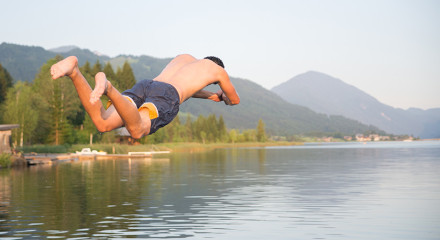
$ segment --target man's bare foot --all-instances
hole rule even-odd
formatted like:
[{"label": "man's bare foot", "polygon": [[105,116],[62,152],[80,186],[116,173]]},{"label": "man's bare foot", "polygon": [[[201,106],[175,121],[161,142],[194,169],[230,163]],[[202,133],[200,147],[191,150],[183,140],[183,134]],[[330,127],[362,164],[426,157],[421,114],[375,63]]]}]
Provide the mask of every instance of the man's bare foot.
[{"label": "man's bare foot", "polygon": [[73,72],[77,67],[78,60],[77,59],[75,56],[70,56],[59,62],[51,66],[51,74],[53,79],[56,79],[64,76],[68,76],[72,74]]},{"label": "man's bare foot", "polygon": [[95,75],[95,87],[90,96],[90,101],[93,105],[95,103],[99,100],[102,95],[106,95],[109,89],[112,87],[110,82],[107,80],[105,74],[102,72],[100,72]]}]

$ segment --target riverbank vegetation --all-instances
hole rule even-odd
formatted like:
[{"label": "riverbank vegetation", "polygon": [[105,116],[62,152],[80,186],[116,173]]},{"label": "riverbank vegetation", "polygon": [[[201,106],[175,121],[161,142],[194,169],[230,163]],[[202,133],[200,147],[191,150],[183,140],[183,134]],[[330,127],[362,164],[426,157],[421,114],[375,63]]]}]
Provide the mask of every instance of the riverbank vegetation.
[{"label": "riverbank vegetation", "polygon": [[11,154],[5,153],[1,153],[0,156],[0,168],[5,168],[9,167],[12,163],[12,159]]}]

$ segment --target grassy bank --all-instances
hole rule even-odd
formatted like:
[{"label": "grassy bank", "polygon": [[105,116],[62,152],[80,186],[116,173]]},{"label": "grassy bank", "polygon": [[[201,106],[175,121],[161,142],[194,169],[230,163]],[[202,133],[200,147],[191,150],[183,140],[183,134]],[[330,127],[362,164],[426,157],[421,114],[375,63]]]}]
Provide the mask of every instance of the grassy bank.
[{"label": "grassy bank", "polygon": [[145,145],[137,145],[119,144],[116,143],[112,144],[96,144],[90,145],[86,144],[64,145],[54,146],[56,145],[37,145],[25,146],[18,149],[20,151],[24,153],[75,153],[76,151],[80,151],[84,148],[90,148],[94,150],[106,152],[110,154],[126,154],[129,152],[154,151],[158,151],[169,150],[164,148],[157,145],[153,145],[149,144]]},{"label": "grassy bank", "polygon": [[208,144],[188,142],[170,143],[136,145],[120,144],[105,144],[83,145],[78,144],[69,146],[70,145],[61,145],[57,146],[53,145],[37,145],[27,146],[17,149],[25,153],[29,153],[33,152],[38,153],[73,153],[76,151],[81,151],[82,148],[91,148],[92,150],[103,151],[112,154],[126,154],[129,152],[156,151],[167,151],[169,150],[174,152],[197,151],[203,151],[221,148],[250,147],[279,146],[299,145],[303,143],[275,141],[277,142],[256,142],[234,143],[208,143]]},{"label": "grassy bank", "polygon": [[175,152],[194,151],[200,151],[216,149],[221,148],[230,148],[253,147],[277,146],[303,145],[303,143],[291,142],[285,142],[278,141],[276,142],[254,142],[232,143],[210,143],[206,144],[200,143],[165,143],[157,145],[163,147],[170,149]]}]

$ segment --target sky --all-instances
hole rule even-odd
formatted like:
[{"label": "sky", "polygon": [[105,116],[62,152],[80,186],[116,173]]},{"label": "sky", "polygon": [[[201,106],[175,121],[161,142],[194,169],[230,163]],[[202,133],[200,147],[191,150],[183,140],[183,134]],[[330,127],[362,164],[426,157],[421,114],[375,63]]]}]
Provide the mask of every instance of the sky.
[{"label": "sky", "polygon": [[69,45],[92,50],[114,57],[120,54],[147,55],[159,58],[169,58],[186,52],[198,58],[212,55],[221,57],[230,76],[250,80],[268,89],[287,81],[295,76],[312,70],[330,75],[358,88],[382,102],[393,107],[406,109],[412,107],[426,109],[440,107],[440,0],[306,0],[302,1],[288,0],[223,0],[219,1],[203,0],[128,0],[93,0],[60,1],[52,0],[0,0],[1,12],[0,42],[42,47],[48,49]]}]

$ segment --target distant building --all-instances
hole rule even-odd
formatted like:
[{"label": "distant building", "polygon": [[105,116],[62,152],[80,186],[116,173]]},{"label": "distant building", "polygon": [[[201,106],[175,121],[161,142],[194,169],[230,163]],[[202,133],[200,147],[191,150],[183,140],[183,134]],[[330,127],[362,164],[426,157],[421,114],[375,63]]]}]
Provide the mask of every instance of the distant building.
[{"label": "distant building", "polygon": [[11,136],[12,132],[11,130],[15,128],[17,128],[20,126],[17,124],[0,124],[0,153],[11,153]]},{"label": "distant building", "polygon": [[116,134],[118,137],[116,141],[116,142],[121,143],[127,143],[131,145],[136,145],[140,143],[136,140],[137,139],[132,138],[130,134],[126,128],[124,127],[122,127],[115,130]]},{"label": "distant building", "polygon": [[377,134],[370,134],[369,137],[371,140],[372,141],[380,141],[380,136]]},{"label": "distant building", "polygon": [[326,142],[332,142],[333,138],[334,137],[323,137],[321,140],[321,141]]},{"label": "distant building", "polygon": [[353,137],[352,139],[352,136],[344,136],[344,140],[348,141],[352,141]]},{"label": "distant building", "polygon": [[362,134],[357,134],[355,135],[356,141],[365,141],[364,135]]},{"label": "distant building", "polygon": [[381,141],[389,141],[390,140],[390,136],[381,136]]}]

